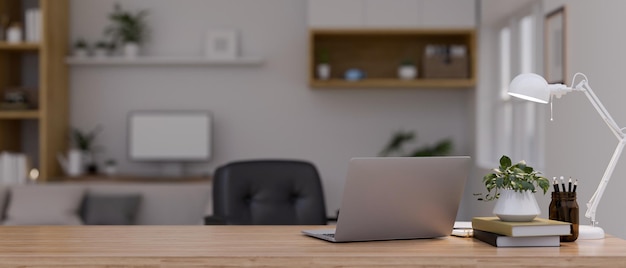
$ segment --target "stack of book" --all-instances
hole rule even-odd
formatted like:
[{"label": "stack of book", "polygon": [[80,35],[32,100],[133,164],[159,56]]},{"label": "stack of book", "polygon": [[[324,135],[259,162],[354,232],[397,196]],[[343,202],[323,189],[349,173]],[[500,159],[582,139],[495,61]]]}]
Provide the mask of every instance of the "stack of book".
[{"label": "stack of book", "polygon": [[29,169],[28,157],[24,154],[18,153],[5,152],[0,152],[0,184],[25,184],[28,180],[27,173]]},{"label": "stack of book", "polygon": [[556,247],[560,246],[560,236],[570,235],[570,227],[571,223],[540,218],[536,218],[531,222],[505,222],[496,217],[475,217],[472,219],[473,237],[496,247]]}]

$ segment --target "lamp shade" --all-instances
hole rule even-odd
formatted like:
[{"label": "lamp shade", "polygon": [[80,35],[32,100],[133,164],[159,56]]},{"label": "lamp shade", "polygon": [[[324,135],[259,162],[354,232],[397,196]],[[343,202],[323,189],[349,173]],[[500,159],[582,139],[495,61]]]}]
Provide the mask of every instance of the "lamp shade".
[{"label": "lamp shade", "polygon": [[542,103],[548,103],[550,99],[551,92],[547,82],[542,76],[532,73],[525,73],[517,76],[511,81],[509,88],[508,94],[515,97],[535,102]]}]

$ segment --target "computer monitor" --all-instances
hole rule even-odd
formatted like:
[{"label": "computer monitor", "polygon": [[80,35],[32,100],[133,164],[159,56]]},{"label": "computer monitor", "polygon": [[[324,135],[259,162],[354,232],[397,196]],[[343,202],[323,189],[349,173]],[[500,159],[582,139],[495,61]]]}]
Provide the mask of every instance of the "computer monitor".
[{"label": "computer monitor", "polygon": [[189,111],[132,111],[128,117],[128,154],[131,161],[152,162],[160,162],[164,175],[171,176],[183,175],[182,165],[186,162],[199,162],[211,160],[211,114],[207,111]]}]

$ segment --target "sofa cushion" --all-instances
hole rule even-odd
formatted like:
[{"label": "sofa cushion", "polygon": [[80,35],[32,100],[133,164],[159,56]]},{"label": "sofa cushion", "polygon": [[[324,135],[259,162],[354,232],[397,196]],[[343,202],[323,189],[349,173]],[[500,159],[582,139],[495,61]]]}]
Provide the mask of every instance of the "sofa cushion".
[{"label": "sofa cushion", "polygon": [[5,225],[78,225],[83,224],[78,213],[85,191],[84,187],[64,185],[18,185],[11,188],[5,223]]},{"label": "sofa cushion", "polygon": [[131,225],[135,224],[135,220],[141,199],[142,198],[141,194],[108,194],[88,193],[86,196],[83,207],[83,218],[84,224],[91,225]]},{"label": "sofa cushion", "polygon": [[206,209],[211,207],[211,184],[206,182],[180,183],[154,182],[156,183],[115,183],[100,183],[84,184],[90,193],[109,194],[133,194],[140,193],[142,197],[140,202],[135,224],[140,225],[198,225],[203,224],[203,219],[207,214]]}]

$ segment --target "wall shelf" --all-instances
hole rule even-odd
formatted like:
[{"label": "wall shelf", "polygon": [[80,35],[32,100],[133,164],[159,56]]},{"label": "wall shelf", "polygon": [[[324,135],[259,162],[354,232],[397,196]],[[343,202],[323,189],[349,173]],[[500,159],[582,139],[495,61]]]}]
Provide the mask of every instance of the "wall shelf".
[{"label": "wall shelf", "polygon": [[199,66],[209,66],[213,65],[218,66],[231,66],[229,65],[246,66],[260,65],[263,63],[263,59],[254,57],[245,57],[234,59],[216,60],[218,59],[208,59],[200,57],[139,57],[132,59],[120,57],[94,58],[95,57],[84,58],[68,57],[66,59],[66,63],[72,65],[90,65],[95,66],[134,65],[166,65]]},{"label": "wall shelf", "polygon": [[0,50],[12,50],[35,51],[39,49],[41,44],[37,43],[16,43],[0,42]]},{"label": "wall shelf", "polygon": [[365,79],[357,81],[350,81],[342,79],[316,80],[311,81],[310,86],[316,88],[469,88],[475,86],[475,81],[472,79],[425,79],[403,80],[392,78],[381,78],[377,79]]},{"label": "wall shelf", "polygon": [[[309,85],[313,88],[369,88],[373,87],[384,88],[470,88],[475,86],[476,80],[476,45],[475,30],[471,29],[311,29],[310,34],[309,59]],[[427,78],[423,76],[425,47],[432,45],[460,45],[466,48],[466,56],[467,68],[463,74],[456,73],[449,76],[459,78]],[[402,60],[411,60],[418,68],[418,78],[410,80],[402,80],[397,77],[397,68]],[[325,50],[331,69],[329,81],[318,79],[315,71],[318,60],[318,54]],[[356,81],[348,81],[343,79],[346,70],[356,68],[363,70],[366,78]]]},{"label": "wall shelf", "polygon": [[39,111],[37,110],[0,110],[0,119],[38,119],[39,117]]}]

